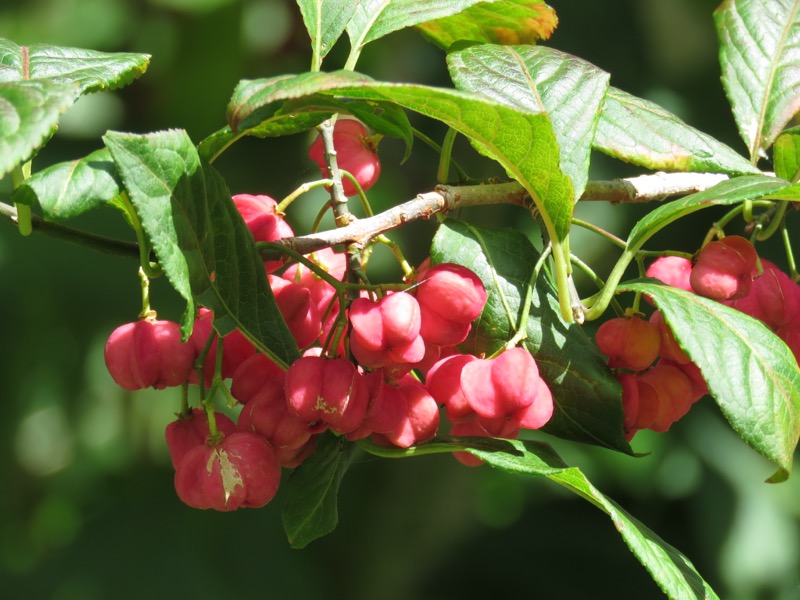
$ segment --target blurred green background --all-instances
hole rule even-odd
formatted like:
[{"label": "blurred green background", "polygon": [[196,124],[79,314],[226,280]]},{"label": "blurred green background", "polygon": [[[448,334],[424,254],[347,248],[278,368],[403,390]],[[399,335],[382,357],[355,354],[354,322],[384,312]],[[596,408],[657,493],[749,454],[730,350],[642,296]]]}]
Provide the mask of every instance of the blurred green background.
[{"label": "blurred green background", "polygon": [[[136,264],[36,235],[23,240],[9,223],[0,226],[1,311],[6,315],[0,357],[3,405],[0,438],[0,598],[86,599],[147,597],[218,598],[234,597],[429,600],[488,598],[658,598],[663,597],[602,513],[551,484],[517,478],[487,469],[467,469],[444,455],[395,462],[360,455],[343,482],[338,530],[301,551],[289,549],[280,524],[281,494],[266,508],[223,514],[188,509],[176,498],[162,431],[178,408],[178,391],[126,393],[113,384],[103,366],[102,347],[112,328],[136,317],[140,303]],[[86,97],[65,116],[60,130],[33,167],[83,156],[101,146],[100,136],[109,128],[140,132],[183,127],[197,142],[223,125],[227,100],[238,79],[305,71],[310,63],[307,38],[297,8],[287,0],[4,0],[0,9],[0,34],[24,45],[37,42],[154,55],[147,75],[124,90]],[[647,456],[636,459],[548,439],[570,464],[578,465],[599,488],[688,556],[723,599],[800,599],[800,487],[797,476],[778,486],[762,484],[772,469],[736,437],[707,397],[666,435],[638,433],[633,448]],[[663,104],[694,125],[743,151],[721,87],[711,12],[717,3],[709,0],[609,0],[582,3],[552,0],[561,24],[548,44],[582,57],[611,72],[613,85]],[[234,192],[264,193],[280,198],[318,173],[305,154],[307,136],[241,141],[216,163]],[[406,30],[372,44],[365,51],[359,69],[379,79],[447,85],[443,53]],[[421,144],[403,167],[401,143],[387,139],[381,146],[384,174],[370,197],[379,211],[435,185],[435,156]],[[645,208],[597,205],[579,206],[579,215],[623,236]],[[689,250],[698,247],[713,212],[692,223],[666,232],[654,243]],[[613,250],[593,236],[575,233],[574,250],[603,274],[613,262]],[[421,223],[393,235],[414,263],[425,257],[433,225]],[[87,215],[71,225],[132,240],[120,216],[109,210]],[[162,316],[176,319],[182,307],[164,282],[156,281],[153,299]],[[320,197],[311,195],[292,206],[289,219],[301,231],[320,207]],[[599,155],[593,157],[592,178],[624,176],[638,171]],[[512,225],[524,221],[513,209],[480,213],[483,224]],[[379,278],[398,275],[388,256],[377,255]],[[463,146],[465,165],[496,174]],[[347,49],[344,41],[325,65],[338,68]],[[415,124],[440,140],[442,128],[417,120]],[[8,182],[1,183],[0,195],[7,199]]]}]

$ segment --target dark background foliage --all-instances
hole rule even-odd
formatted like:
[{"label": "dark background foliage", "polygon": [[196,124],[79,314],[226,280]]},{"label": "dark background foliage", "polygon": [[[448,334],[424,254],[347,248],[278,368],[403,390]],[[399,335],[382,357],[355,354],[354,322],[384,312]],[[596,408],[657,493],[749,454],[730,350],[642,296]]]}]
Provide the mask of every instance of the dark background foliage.
[{"label": "dark background foliage", "polygon": [[[398,461],[359,456],[346,477],[340,499],[340,527],[303,551],[289,550],[280,524],[281,494],[265,509],[223,514],[188,509],[175,496],[162,431],[178,407],[177,391],[126,393],[115,386],[103,367],[102,348],[108,333],[140,310],[135,261],[92,253],[39,235],[23,239],[6,223],[0,236],[1,310],[5,316],[0,359],[4,409],[0,432],[0,597],[75,599],[159,597],[235,597],[447,600],[458,598],[660,598],[661,594],[600,511],[546,483],[519,479],[488,469],[467,469],[445,455]],[[310,62],[306,34],[294,3],[274,0],[19,0],[0,6],[0,34],[22,44],[39,42],[154,55],[147,75],[122,91],[86,97],[66,117],[54,140],[34,163],[35,167],[82,156],[100,147],[100,137],[108,128],[140,132],[184,127],[197,142],[224,124],[225,105],[238,79],[306,71]],[[708,397],[666,435],[638,433],[633,449],[648,455],[637,459],[548,439],[569,462],[582,468],[598,487],[685,553],[723,599],[796,598],[800,592],[800,488],[796,477],[778,487],[761,484],[771,468],[735,437]],[[710,0],[625,0],[582,3],[552,0],[561,22],[549,45],[579,55],[611,73],[613,85],[661,103],[692,124],[743,151],[720,84]],[[234,192],[264,193],[280,198],[318,173],[305,154],[308,137],[294,136],[270,141],[243,140],[216,163]],[[379,79],[448,85],[443,53],[406,30],[373,44],[364,52],[359,69]],[[381,147],[385,174],[370,196],[378,211],[434,186],[435,156],[421,144],[401,168],[402,144],[389,139]],[[580,215],[623,236],[645,208],[597,205],[580,206]],[[711,217],[704,212],[701,221],[660,235],[655,245],[691,250],[698,246]],[[73,225],[131,240],[131,235],[116,212],[101,210],[76,220]],[[602,273],[615,258],[596,237],[575,233],[575,251]],[[416,263],[427,254],[432,224],[419,224],[393,235]],[[177,318],[181,307],[164,282],[156,281],[153,301],[163,317]],[[632,167],[593,155],[593,179],[635,174]],[[290,221],[301,231],[320,207],[310,196],[291,208]],[[519,224],[518,212],[495,210],[479,214],[483,224]],[[462,145],[464,163],[476,172],[497,172]],[[378,278],[397,275],[389,259],[378,256]],[[335,48],[325,65],[339,67],[346,48]],[[414,122],[435,138],[444,132],[433,123]]]}]

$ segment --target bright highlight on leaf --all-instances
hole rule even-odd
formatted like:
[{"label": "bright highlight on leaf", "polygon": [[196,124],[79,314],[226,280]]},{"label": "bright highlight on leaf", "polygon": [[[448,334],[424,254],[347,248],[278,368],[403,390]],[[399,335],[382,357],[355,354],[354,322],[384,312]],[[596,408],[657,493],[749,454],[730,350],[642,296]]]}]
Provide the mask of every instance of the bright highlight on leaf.
[{"label": "bright highlight on leaf", "polygon": [[778,137],[773,147],[774,155],[773,161],[776,175],[781,178],[796,184],[800,178],[800,128],[793,128],[786,131]]},{"label": "bright highlight on leaf", "polygon": [[352,0],[299,0],[298,5],[312,42],[313,66],[317,68],[344,31],[360,2]]},{"label": "bright highlight on leaf", "polygon": [[31,80],[50,80],[55,82],[79,84],[81,94],[118,88],[126,85],[142,75],[148,67],[150,56],[145,54],[129,53],[108,53],[82,49],[39,44],[20,46],[8,39],[0,38],[0,82]]},{"label": "bright highlight on leaf", "polygon": [[46,142],[55,131],[60,117],[78,98],[80,91],[77,84],[45,80],[41,81],[15,81],[0,83],[0,177],[31,158],[35,151]]},{"label": "bright highlight on leaf", "polygon": [[747,146],[751,161],[755,162],[771,146],[786,124],[800,109],[800,3],[795,0],[775,1],[753,0],[725,0],[714,14],[720,45],[720,59],[722,67],[722,79],[741,136]]},{"label": "bright highlight on leaf", "polygon": [[101,149],[75,161],[59,163],[36,173],[15,191],[14,198],[16,202],[32,205],[37,202],[41,208],[45,218],[55,220],[72,218],[110,201],[119,194],[120,188],[115,166],[107,149]]},{"label": "bright highlight on leaf", "polygon": [[736,174],[745,173],[758,173],[759,171],[745,159],[723,143],[685,123],[675,115],[650,101],[636,97],[611,86],[606,93],[593,145],[597,149],[615,158],[654,170],[713,172]]},{"label": "bright highlight on leaf", "polygon": [[576,57],[547,47],[479,45],[449,53],[447,59],[451,77],[459,89],[482,95],[492,100],[525,111],[548,114],[560,149],[562,171],[572,179],[575,200],[580,197],[587,181],[591,146],[599,118],[601,105],[608,86],[609,75],[593,65]]},{"label": "bright highlight on leaf", "polygon": [[488,4],[481,3],[474,5],[455,15],[420,24],[416,26],[425,38],[446,50],[455,42],[473,42],[510,45],[525,44],[534,44],[541,40],[547,40],[552,34],[558,21],[555,11],[541,0],[501,0]]},{"label": "bright highlight on leaf", "polygon": [[351,20],[346,27],[350,39],[351,47],[359,51],[363,46],[392,32],[428,21],[453,15],[479,2],[493,2],[497,0],[360,0]]}]

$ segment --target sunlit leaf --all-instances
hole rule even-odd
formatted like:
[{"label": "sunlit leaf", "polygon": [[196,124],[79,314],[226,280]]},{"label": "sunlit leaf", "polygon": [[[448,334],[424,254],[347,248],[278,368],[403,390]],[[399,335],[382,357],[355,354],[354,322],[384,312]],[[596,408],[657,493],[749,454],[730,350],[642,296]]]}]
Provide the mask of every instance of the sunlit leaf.
[{"label": "sunlit leaf", "polygon": [[558,22],[555,11],[542,0],[501,0],[489,4],[481,3],[474,5],[455,15],[420,24],[416,26],[425,38],[446,50],[455,42],[472,42],[510,45],[525,44],[532,44],[550,37]]},{"label": "sunlit leaf", "polygon": [[233,132],[245,135],[257,135],[264,138],[272,120],[295,119],[296,112],[285,113],[281,111],[285,101],[309,96],[327,90],[372,80],[366,76],[347,71],[338,71],[334,73],[309,72],[297,75],[283,75],[266,79],[240,81],[234,91],[228,106],[227,115],[228,124]]},{"label": "sunlit leaf", "polygon": [[0,82],[45,79],[65,83],[78,83],[81,94],[92,92],[118,88],[126,85],[143,74],[149,65],[150,56],[146,54],[132,53],[108,53],[76,48],[62,47],[43,44],[35,44],[28,46],[20,46],[8,39],[0,38]]},{"label": "sunlit leaf", "polygon": [[629,235],[627,243],[628,249],[637,250],[655,233],[670,224],[687,215],[702,209],[718,205],[732,205],[746,200],[757,199],[775,194],[791,186],[787,181],[764,175],[749,175],[726,180],[706,190],[663,204],[647,214],[636,223]]},{"label": "sunlit leaf", "polygon": [[531,195],[552,238],[562,240],[568,235],[573,207],[573,192],[570,179],[561,171],[558,145],[547,115],[524,112],[497,103],[484,97],[455,90],[418,85],[375,82],[358,75],[337,73],[315,74],[313,79],[300,76],[301,80],[296,86],[289,81],[277,82],[273,79],[240,82],[228,110],[229,120],[232,130],[260,127],[261,119],[269,120],[277,109],[279,97],[285,95],[279,90],[290,89],[293,97],[301,97],[303,89],[308,93],[324,93],[340,98],[390,102],[442,122],[468,137],[479,151],[499,162]]},{"label": "sunlit leaf", "polygon": [[78,84],[46,81],[17,81],[0,83],[0,177],[26,161],[50,138],[57,126],[61,114],[74,104],[80,93]]},{"label": "sunlit leaf", "polygon": [[32,175],[15,192],[13,198],[15,202],[27,204],[37,203],[41,207],[44,218],[54,220],[72,218],[110,201],[119,193],[120,189],[115,165],[107,149],[101,149],[77,160],[55,164]]},{"label": "sunlit leaf", "polygon": [[344,31],[358,5],[360,0],[298,0],[298,5],[302,15],[304,23],[311,39],[313,55],[321,61],[328,53]]},{"label": "sunlit leaf", "polygon": [[589,158],[601,107],[608,85],[609,75],[591,64],[571,55],[543,46],[504,46],[483,44],[452,52],[447,57],[451,78],[459,89],[484,95],[497,102],[525,111],[549,114],[561,153],[561,169],[573,180],[575,199],[579,198],[588,180]]},{"label": "sunlit leaf", "polygon": [[481,1],[492,2],[496,0],[360,0],[351,20],[347,26],[347,30],[352,47],[359,49],[368,43],[395,31],[429,21],[455,14]]},{"label": "sunlit leaf", "polygon": [[792,182],[797,182],[800,177],[800,127],[796,127],[786,131],[778,137],[774,145],[773,150],[774,154],[773,161],[776,176]]},{"label": "sunlit leaf", "polygon": [[677,288],[659,284],[634,282],[620,286],[620,290],[646,293],[662,312],[680,346],[700,369],[712,395],[733,428],[747,444],[777,465],[782,470],[773,481],[785,479],[791,470],[793,457],[800,435],[800,369],[790,349],[762,323],[732,308]]},{"label": "sunlit leaf", "polygon": [[722,80],[741,136],[748,148],[751,160],[759,157],[773,143],[786,124],[800,109],[800,0],[725,0],[714,14],[720,45],[720,59],[722,67]]},{"label": "sunlit leaf", "polygon": [[653,102],[634,96],[610,86],[606,95],[596,133],[594,143],[595,148],[618,159],[654,170],[737,173],[759,173],[758,169],[729,147],[710,136],[688,125],[676,116]]},{"label": "sunlit leaf", "polygon": [[547,115],[526,113],[495,103],[483,97],[454,90],[409,84],[388,84],[371,83],[327,92],[348,97],[390,101],[444,123],[468,137],[479,151],[500,163],[511,177],[523,185],[535,202],[544,223],[553,238],[562,240],[568,235],[573,207],[573,193],[570,179],[560,170],[558,145]]}]

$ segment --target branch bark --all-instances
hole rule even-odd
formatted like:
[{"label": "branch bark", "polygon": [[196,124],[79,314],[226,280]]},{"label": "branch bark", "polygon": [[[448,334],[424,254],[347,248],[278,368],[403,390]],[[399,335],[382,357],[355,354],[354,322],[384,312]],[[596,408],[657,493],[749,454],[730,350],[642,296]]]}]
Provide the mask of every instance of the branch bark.
[{"label": "branch bark", "polygon": [[[438,213],[446,214],[460,208],[498,204],[518,205],[533,209],[534,204],[524,188],[517,182],[468,186],[437,186],[434,191],[421,194],[415,198],[372,217],[354,220],[347,226],[313,234],[280,240],[281,244],[303,255],[340,244],[353,244],[363,247],[375,236],[411,221],[428,219]],[[613,204],[661,201],[674,196],[681,196],[705,190],[728,178],[728,175],[709,173],[657,173],[630,178],[589,182],[579,201],[605,201]],[[264,250],[261,255],[266,259],[274,260],[280,257],[275,250]]]},{"label": "branch bark", "polygon": [[[428,219],[439,213],[446,214],[460,208],[501,204],[519,205],[533,210],[534,204],[522,186],[515,182],[469,186],[437,186],[433,191],[420,194],[415,198],[372,217],[353,220],[349,225],[323,232],[280,240],[282,245],[302,254],[306,254],[336,245],[351,244],[362,248],[375,236],[412,221]],[[728,178],[728,175],[707,173],[657,173],[630,178],[589,182],[579,201],[605,201],[613,204],[661,201],[674,196],[681,196],[705,190]],[[138,248],[136,244],[108,238],[47,221],[33,215],[33,230],[102,252],[138,258]],[[13,206],[0,202],[0,215],[16,223],[17,213]],[[266,261],[280,258],[280,252],[264,248],[262,255]]]}]

